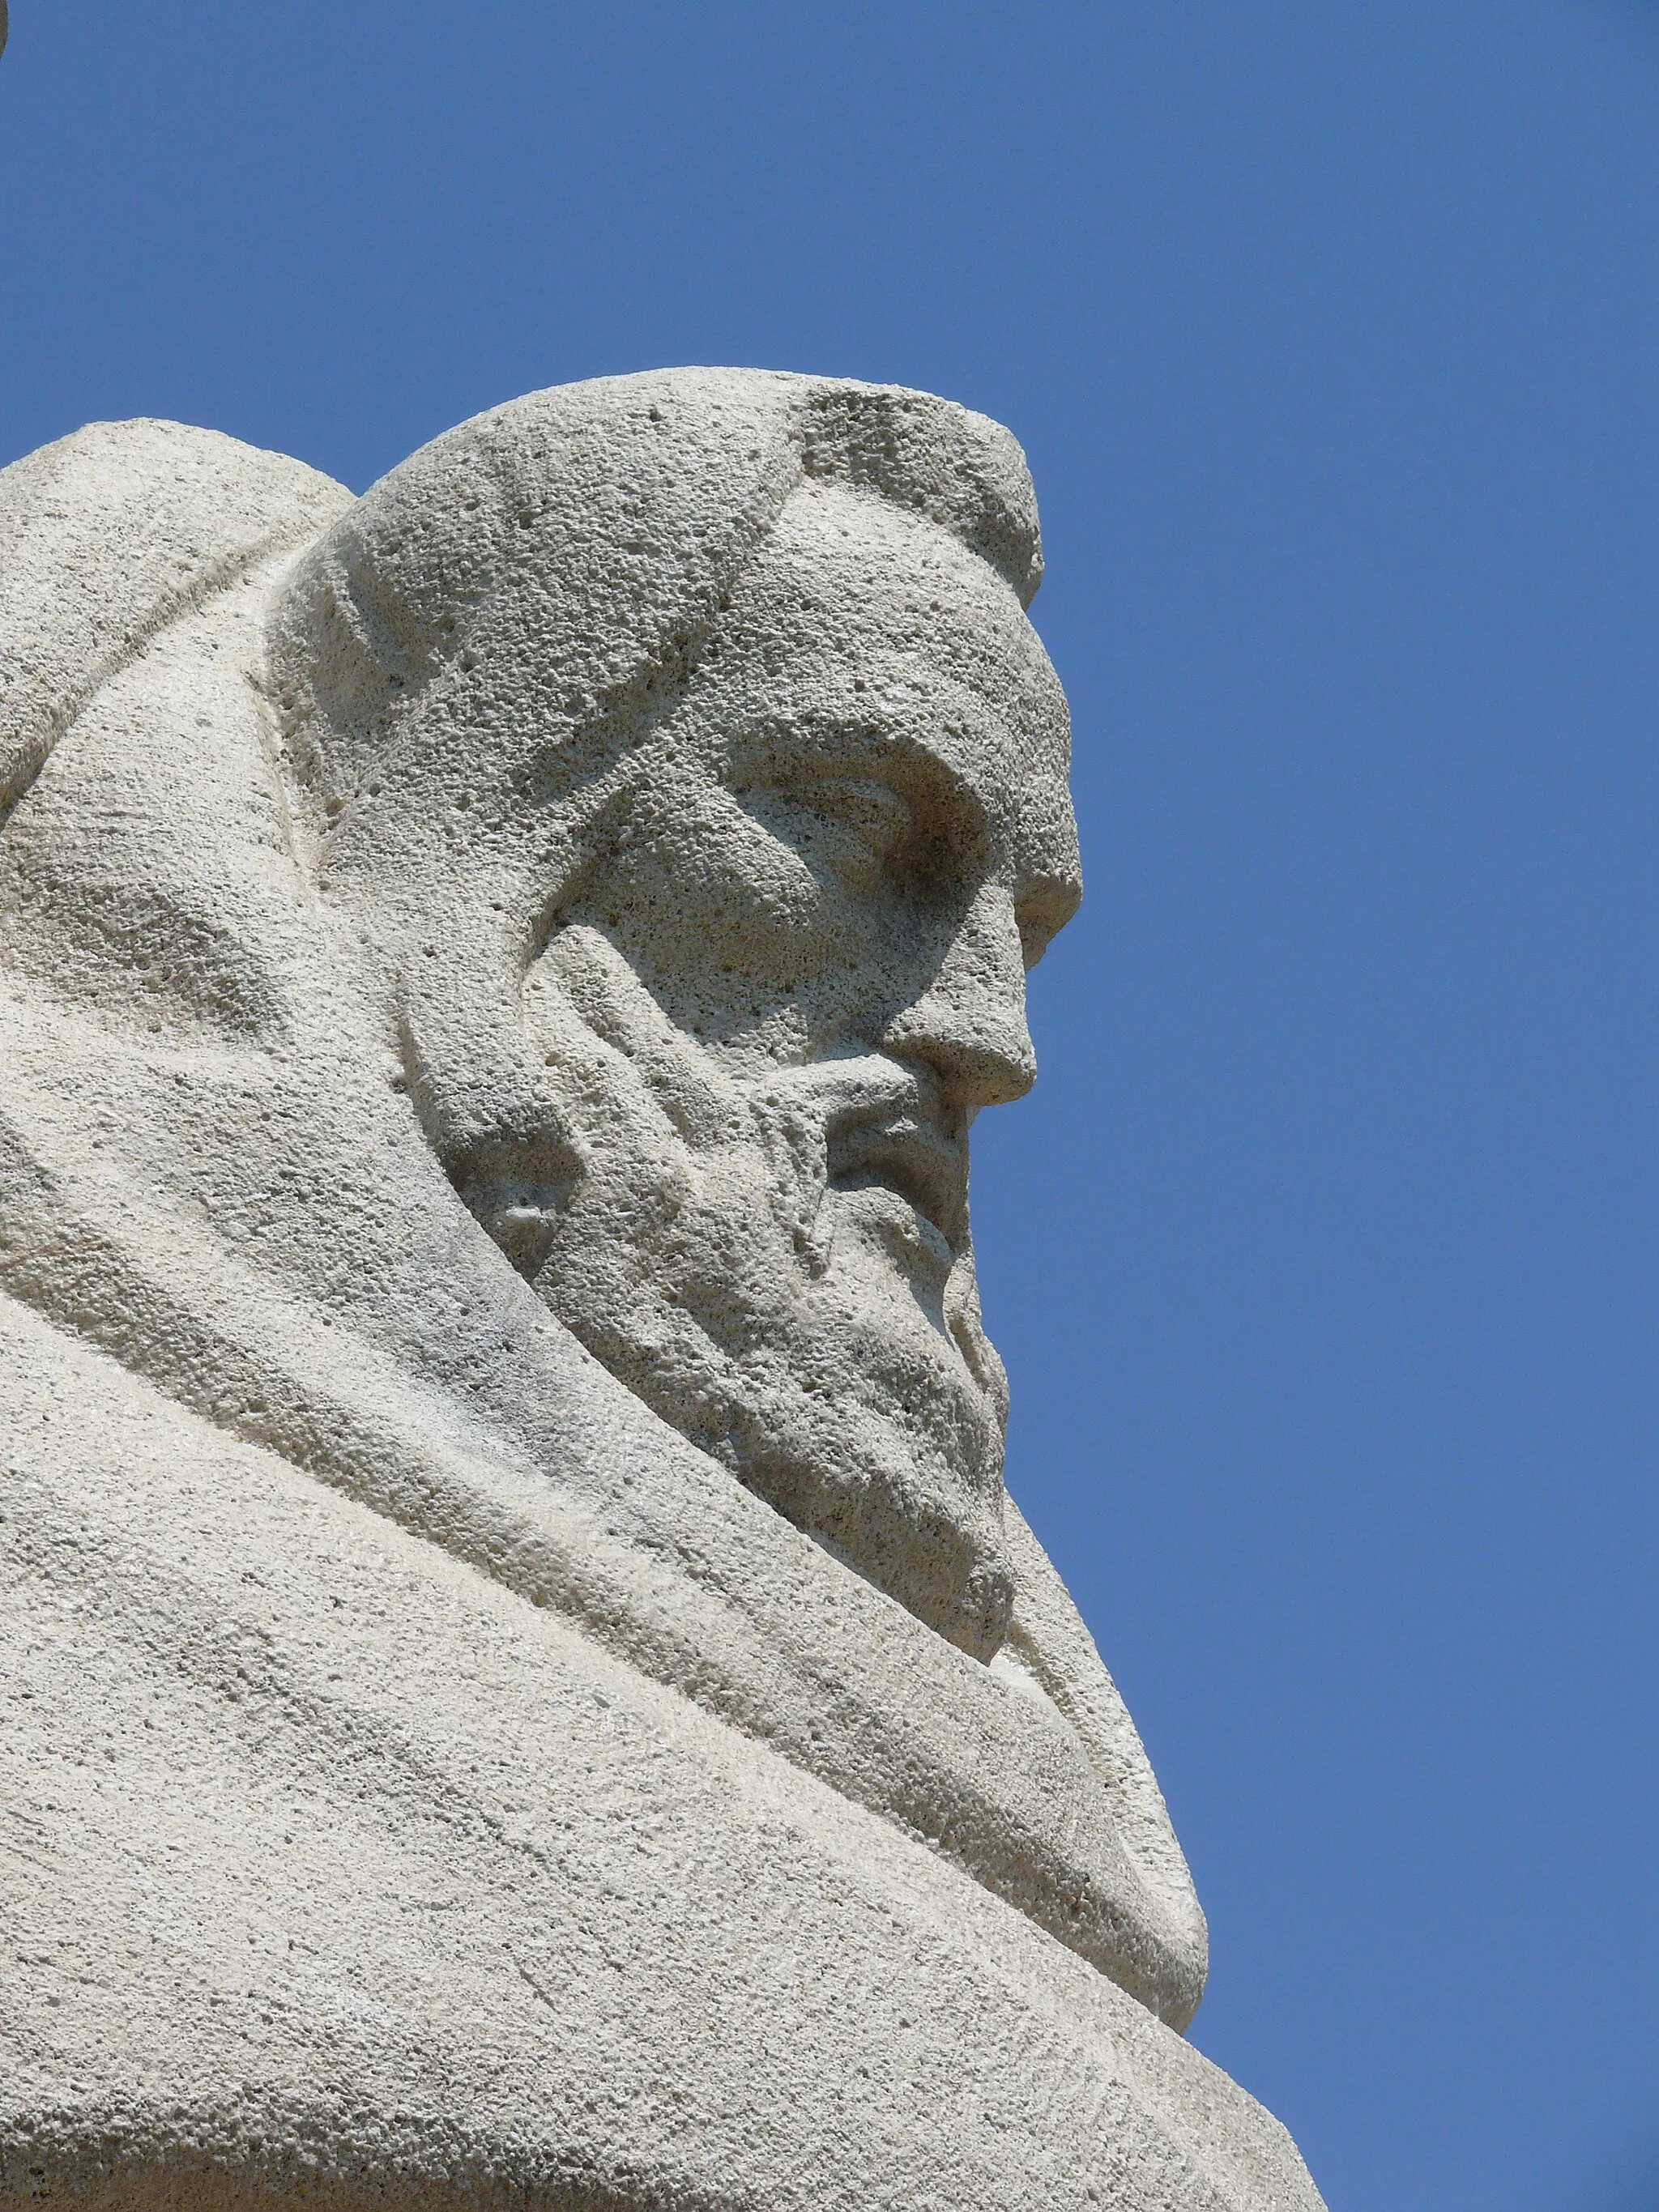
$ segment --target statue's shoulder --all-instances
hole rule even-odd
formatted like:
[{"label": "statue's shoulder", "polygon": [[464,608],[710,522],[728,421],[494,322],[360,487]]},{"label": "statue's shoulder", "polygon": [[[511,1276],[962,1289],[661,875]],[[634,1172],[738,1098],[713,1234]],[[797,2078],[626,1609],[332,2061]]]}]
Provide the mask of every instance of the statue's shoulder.
[{"label": "statue's shoulder", "polygon": [[91,424],[0,470],[0,809],[19,794],[88,696],[165,624],[273,550],[313,538],[352,502],[352,493],[300,460],[248,446],[222,433],[154,419]]}]

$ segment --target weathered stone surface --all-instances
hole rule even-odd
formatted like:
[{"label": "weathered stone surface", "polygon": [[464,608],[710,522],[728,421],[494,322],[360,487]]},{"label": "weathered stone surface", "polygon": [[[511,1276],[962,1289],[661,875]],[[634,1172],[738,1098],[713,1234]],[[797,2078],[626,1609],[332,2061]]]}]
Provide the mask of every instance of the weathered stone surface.
[{"label": "weathered stone surface", "polygon": [[1180,2039],[1205,1976],[1204,1921],[1139,1740],[1081,1621],[1000,1483],[1006,1383],[978,1320],[967,1207],[968,1123],[1031,1081],[1023,974],[1077,900],[1063,699],[1023,611],[1040,574],[1035,509],[1019,450],[995,425],[920,394],[753,373],[684,371],[533,394],[438,440],[358,501],[297,463],[173,424],[96,425],[0,474],[0,1399],[6,1722],[0,1741],[0,2196],[118,2204],[1317,2207],[1283,2130]]}]

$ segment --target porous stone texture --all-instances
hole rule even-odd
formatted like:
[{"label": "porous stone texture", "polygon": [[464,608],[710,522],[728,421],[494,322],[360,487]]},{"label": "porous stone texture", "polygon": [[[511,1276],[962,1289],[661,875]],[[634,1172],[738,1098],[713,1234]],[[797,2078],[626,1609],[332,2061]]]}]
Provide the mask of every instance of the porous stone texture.
[{"label": "porous stone texture", "polygon": [[462,425],[356,499],[297,462],[159,422],[93,426],[0,473],[0,2200],[116,2206],[939,2207],[1310,2212],[1320,2203],[1283,2129],[1182,2040],[1206,1973],[1204,1921],[1139,1741],[1078,1613],[1001,1485],[1006,1380],[979,1320],[968,1210],[968,1127],[1033,1079],[1023,978],[1079,895],[1063,697],[1024,613],[1041,567],[1024,458],[996,425],[923,394],[755,372],[676,371],[550,390]]}]

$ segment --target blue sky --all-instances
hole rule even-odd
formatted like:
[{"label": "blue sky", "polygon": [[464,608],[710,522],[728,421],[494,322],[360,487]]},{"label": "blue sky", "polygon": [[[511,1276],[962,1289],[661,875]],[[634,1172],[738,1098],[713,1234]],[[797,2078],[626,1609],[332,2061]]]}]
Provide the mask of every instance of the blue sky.
[{"label": "blue sky", "polygon": [[1015,1383],[1009,1477],[1073,1587],[1145,1733],[1212,1917],[1213,1973],[1194,2039],[1291,2124],[1336,2212],[1647,2212],[1659,2204],[1655,1407],[1655,698],[1659,690],[1659,7],[1622,0],[1093,0],[1093,5],[564,5],[562,0],[292,0],[282,9],[18,0],[0,87],[0,460],[100,416],[167,415],[295,453],[358,487],[463,416],[539,384],[669,362],[750,362],[920,385],[997,415],[1026,443],[1043,504],[1050,572],[1035,614],[1073,697],[1089,899],[1034,981],[1039,1091],[976,1130],[975,1206],[988,1311]]}]

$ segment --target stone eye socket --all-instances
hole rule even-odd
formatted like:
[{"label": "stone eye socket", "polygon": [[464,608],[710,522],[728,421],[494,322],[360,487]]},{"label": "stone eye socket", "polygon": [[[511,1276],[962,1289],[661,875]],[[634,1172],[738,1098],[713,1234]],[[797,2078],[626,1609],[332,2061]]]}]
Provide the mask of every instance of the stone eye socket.
[{"label": "stone eye socket", "polygon": [[890,786],[872,779],[842,775],[823,775],[799,781],[790,789],[797,803],[851,831],[875,856],[885,860],[894,857],[911,829],[912,811],[908,800]]},{"label": "stone eye socket", "polygon": [[859,889],[867,888],[898,860],[914,830],[911,803],[890,785],[872,778],[826,772],[794,777],[774,786],[769,798],[787,809],[796,842],[808,858],[820,858]]}]

